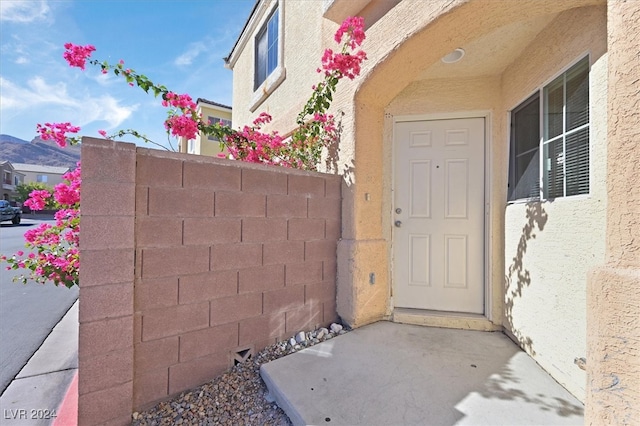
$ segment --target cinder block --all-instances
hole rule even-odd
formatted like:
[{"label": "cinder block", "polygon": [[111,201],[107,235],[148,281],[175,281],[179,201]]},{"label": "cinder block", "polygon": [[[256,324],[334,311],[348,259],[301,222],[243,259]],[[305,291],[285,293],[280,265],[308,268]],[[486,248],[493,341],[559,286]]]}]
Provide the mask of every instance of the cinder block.
[{"label": "cinder block", "polygon": [[330,240],[318,240],[314,241],[305,241],[305,261],[314,260],[335,260],[337,256],[337,242]]},{"label": "cinder block", "polygon": [[141,216],[148,215],[148,199],[149,187],[145,186],[136,186],[135,191],[135,208],[136,216],[140,217]]},{"label": "cinder block", "polygon": [[82,169],[82,177],[83,183],[93,181],[98,181],[116,183],[134,183],[136,178],[136,145],[129,143],[124,143],[102,140],[94,138],[83,137],[81,147]]},{"label": "cinder block", "polygon": [[292,218],[288,220],[288,240],[317,240],[325,238],[325,219]]},{"label": "cinder block", "polygon": [[151,155],[139,155],[137,156],[136,185],[144,185],[152,187],[182,187],[182,172],[183,164],[182,160],[166,158],[158,158]]},{"label": "cinder block", "polygon": [[325,239],[330,240],[336,241],[340,239],[342,234],[341,221],[342,220],[326,219],[325,232]]},{"label": "cinder block", "polygon": [[133,340],[134,344],[142,342],[142,313],[138,312],[137,311],[134,315],[133,322]]},{"label": "cinder block", "polygon": [[80,245],[83,250],[104,249],[121,249],[128,248],[133,249],[135,240],[134,235],[134,223],[135,221],[133,216],[86,216],[82,215],[80,225],[81,229],[80,236]]},{"label": "cinder block", "polygon": [[169,370],[169,394],[174,394],[192,388],[196,387],[215,378],[225,372],[230,366],[229,353],[218,353],[172,366]]},{"label": "cinder block", "polygon": [[267,266],[240,270],[239,275],[239,293],[252,292],[260,292],[271,289],[283,288],[285,284],[284,277],[285,277],[283,265],[273,265]]},{"label": "cinder block", "polygon": [[101,182],[91,181],[82,181],[82,216],[98,215],[127,216],[133,216],[135,212],[135,187],[134,183]]},{"label": "cinder block", "polygon": [[241,241],[241,226],[242,222],[240,218],[215,218],[184,218],[184,245],[195,245],[202,244],[207,245],[237,242]]},{"label": "cinder block", "polygon": [[179,362],[179,336],[173,336],[167,338],[138,343],[134,347],[134,355],[136,376],[139,371],[145,371],[156,370],[168,367]]},{"label": "cinder block", "polygon": [[239,191],[241,188],[241,169],[238,167],[227,166],[218,164],[196,162],[184,160],[184,176],[183,183],[185,188],[203,188],[214,191],[218,190]]},{"label": "cinder block", "polygon": [[332,282],[322,282],[318,283],[311,283],[305,285],[305,305],[317,304],[321,304],[325,301],[330,301],[335,300],[336,296],[336,284]]},{"label": "cinder block", "polygon": [[80,323],[79,328],[79,350],[78,354],[79,358],[91,357],[114,350],[129,349],[133,350],[133,316],[122,317],[86,323]]},{"label": "cinder block", "polygon": [[184,334],[180,338],[180,362],[183,362],[218,353],[228,352],[238,346],[238,323],[230,323]]},{"label": "cinder block", "polygon": [[299,218],[307,218],[307,198],[304,197],[288,196],[276,194],[269,194],[267,197],[267,216],[270,217]]},{"label": "cinder block", "polygon": [[199,304],[180,305],[147,311],[143,313],[143,326],[142,335],[143,341],[158,339],[208,327],[209,321],[209,305],[207,301]]},{"label": "cinder block", "polygon": [[216,192],[215,199],[215,217],[264,217],[266,204],[264,195],[251,193],[237,192]]},{"label": "cinder block", "polygon": [[317,329],[323,322],[323,306],[321,302],[320,304],[307,305],[291,311],[286,312],[286,333],[289,335],[293,335],[301,331],[311,331]]},{"label": "cinder block", "polygon": [[164,247],[173,247],[182,245],[183,241],[182,231],[183,231],[182,219],[178,217],[158,217],[140,216],[136,218],[135,226],[136,242],[137,248]]},{"label": "cinder block", "polygon": [[182,246],[184,247],[164,248],[151,248],[142,250],[142,275],[143,279],[194,274],[209,271],[209,247],[205,246]]},{"label": "cinder block", "polygon": [[211,250],[211,269],[218,271],[223,270],[248,268],[261,265],[262,261],[262,245],[253,243],[239,243],[235,244],[222,244],[213,246]]},{"label": "cinder block", "polygon": [[210,301],[210,325],[214,326],[227,323],[235,323],[244,319],[258,316],[262,314],[262,301],[263,297],[261,293],[248,293],[244,294]]},{"label": "cinder block", "polygon": [[131,419],[133,396],[133,380],[126,383],[96,392],[89,393],[83,392],[79,385],[78,412],[78,425],[95,425],[107,423],[110,419],[125,418]]},{"label": "cinder block", "polygon": [[283,218],[246,218],[242,220],[242,242],[249,242],[283,241],[287,239],[287,221]]},{"label": "cinder block", "polygon": [[323,280],[326,281],[337,282],[337,263],[336,259],[328,259],[323,261]]},{"label": "cinder block", "polygon": [[304,305],[305,291],[303,286],[295,286],[277,290],[266,291],[263,293],[264,297],[263,302],[263,309],[265,314],[269,314],[277,312],[283,312],[298,309]]},{"label": "cinder block", "polygon": [[144,280],[140,279],[136,280],[135,287],[135,311],[145,311],[151,309],[178,305],[178,277],[168,277],[170,278],[146,279]]},{"label": "cinder block", "polygon": [[80,373],[78,377],[78,386],[83,389],[83,393],[89,393],[114,387],[133,380],[133,350],[129,349],[110,351],[109,352],[91,357],[80,357],[78,366]]},{"label": "cinder block", "polygon": [[151,403],[164,399],[168,396],[169,367],[165,367],[149,371],[143,372],[136,371],[134,383],[134,388],[133,409],[136,411],[142,411],[144,407]]},{"label": "cinder block", "polygon": [[240,322],[240,330],[239,345],[245,345],[253,343],[258,347],[258,342],[263,342],[270,339],[272,343],[276,341],[272,340],[285,334],[285,316],[284,312],[268,315],[264,315],[257,317],[244,320]]},{"label": "cinder block", "polygon": [[81,288],[111,283],[133,283],[134,275],[134,249],[92,250],[88,250],[83,247],[81,252],[82,260],[82,267],[80,270],[80,276]]},{"label": "cinder block", "polygon": [[342,206],[342,200],[327,198],[309,198],[309,217],[315,217],[325,219],[339,220],[341,218]]},{"label": "cinder block", "polygon": [[291,174],[288,177],[288,194],[292,195],[308,197],[325,197],[325,181],[322,177],[316,176],[295,175]]},{"label": "cinder block", "polygon": [[272,171],[248,169],[242,169],[242,191],[267,194],[287,194],[287,174],[276,171]]},{"label": "cinder block", "polygon": [[323,302],[323,317],[324,325],[326,326],[339,320],[336,304],[336,300],[331,300]]},{"label": "cinder block", "polygon": [[214,192],[185,188],[170,188],[155,186],[149,187],[149,216],[156,216],[185,217],[212,217],[214,214]]},{"label": "cinder block", "polygon": [[342,177],[338,176],[334,178],[332,177],[325,177],[325,197],[333,199],[341,199],[342,197],[341,191],[342,187],[342,181],[343,183]]},{"label": "cinder block", "polygon": [[263,263],[264,265],[275,264],[280,264],[300,262],[304,261],[304,241],[286,241],[284,242],[272,242],[264,243]]},{"label": "cinder block", "polygon": [[321,261],[312,261],[308,262],[291,264],[287,264],[285,268],[286,286],[290,286],[302,284],[320,282],[323,278],[323,265]]},{"label": "cinder block", "polygon": [[261,351],[267,347],[278,342],[284,340],[284,337],[277,336],[279,337],[271,337],[264,340],[255,342],[253,345],[255,349],[256,353]]},{"label": "cinder block", "polygon": [[81,308],[79,311],[79,321],[83,323],[111,318],[133,315],[133,287],[131,283],[109,285],[93,286],[82,288],[82,299]]},{"label": "cinder block", "polygon": [[319,198],[309,198],[308,215],[311,218],[320,218],[337,220],[341,218],[341,200],[337,199]]},{"label": "cinder block", "polygon": [[184,304],[195,303],[201,301],[228,297],[238,293],[238,271],[230,270],[228,271],[213,271],[202,274],[185,276],[180,278],[179,283],[179,303]]}]

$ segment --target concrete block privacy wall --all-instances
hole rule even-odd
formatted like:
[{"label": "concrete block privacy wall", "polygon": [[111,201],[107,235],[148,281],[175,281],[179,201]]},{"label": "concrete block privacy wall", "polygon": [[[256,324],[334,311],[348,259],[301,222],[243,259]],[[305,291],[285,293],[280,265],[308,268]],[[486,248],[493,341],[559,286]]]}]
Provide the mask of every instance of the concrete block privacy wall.
[{"label": "concrete block privacy wall", "polygon": [[336,244],[341,235],[341,177],[330,175],[138,148],[131,144],[84,138],[82,146],[83,178],[82,195],[79,378],[79,424],[128,424],[132,411],[144,409],[161,400],[211,380],[245,356],[296,333],[336,321]]}]

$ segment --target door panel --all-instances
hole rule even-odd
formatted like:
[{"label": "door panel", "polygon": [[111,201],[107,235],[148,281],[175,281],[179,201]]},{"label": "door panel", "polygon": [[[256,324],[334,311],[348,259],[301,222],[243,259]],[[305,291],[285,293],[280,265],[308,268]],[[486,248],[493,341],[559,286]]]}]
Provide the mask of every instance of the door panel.
[{"label": "door panel", "polygon": [[480,313],[484,311],[484,118],[402,122],[395,124],[395,160],[393,253],[394,257],[394,306],[431,310]]}]

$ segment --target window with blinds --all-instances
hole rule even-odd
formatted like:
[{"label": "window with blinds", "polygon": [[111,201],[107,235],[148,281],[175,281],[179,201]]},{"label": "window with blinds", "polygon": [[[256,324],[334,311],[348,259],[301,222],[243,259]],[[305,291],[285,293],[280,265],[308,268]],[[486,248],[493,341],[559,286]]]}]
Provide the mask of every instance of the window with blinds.
[{"label": "window with blinds", "polygon": [[254,90],[256,90],[276,68],[278,63],[279,11],[276,8],[258,34],[255,41],[255,73]]},{"label": "window with blinds", "polygon": [[589,193],[589,70],[588,61],[586,57],[560,76],[543,89],[543,146],[544,150],[543,161],[543,186],[545,198],[552,198]]},{"label": "window with blinds", "polygon": [[546,199],[589,193],[589,67],[588,58],[584,58],[513,110],[511,114],[511,130],[509,176],[508,200],[531,199],[539,199],[541,195]]},{"label": "window with blinds", "polygon": [[540,157],[539,153],[540,135],[540,98],[538,92],[512,111],[511,119],[511,140],[508,200],[527,199],[538,199],[540,195],[539,175]]}]

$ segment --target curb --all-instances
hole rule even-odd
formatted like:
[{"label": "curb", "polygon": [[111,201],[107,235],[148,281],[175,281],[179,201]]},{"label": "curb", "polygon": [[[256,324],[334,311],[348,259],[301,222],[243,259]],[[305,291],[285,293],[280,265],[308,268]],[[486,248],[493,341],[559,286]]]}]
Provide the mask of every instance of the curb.
[{"label": "curb", "polygon": [[77,370],[63,400],[58,408],[57,416],[53,422],[53,426],[77,426],[78,422],[78,373]]}]

